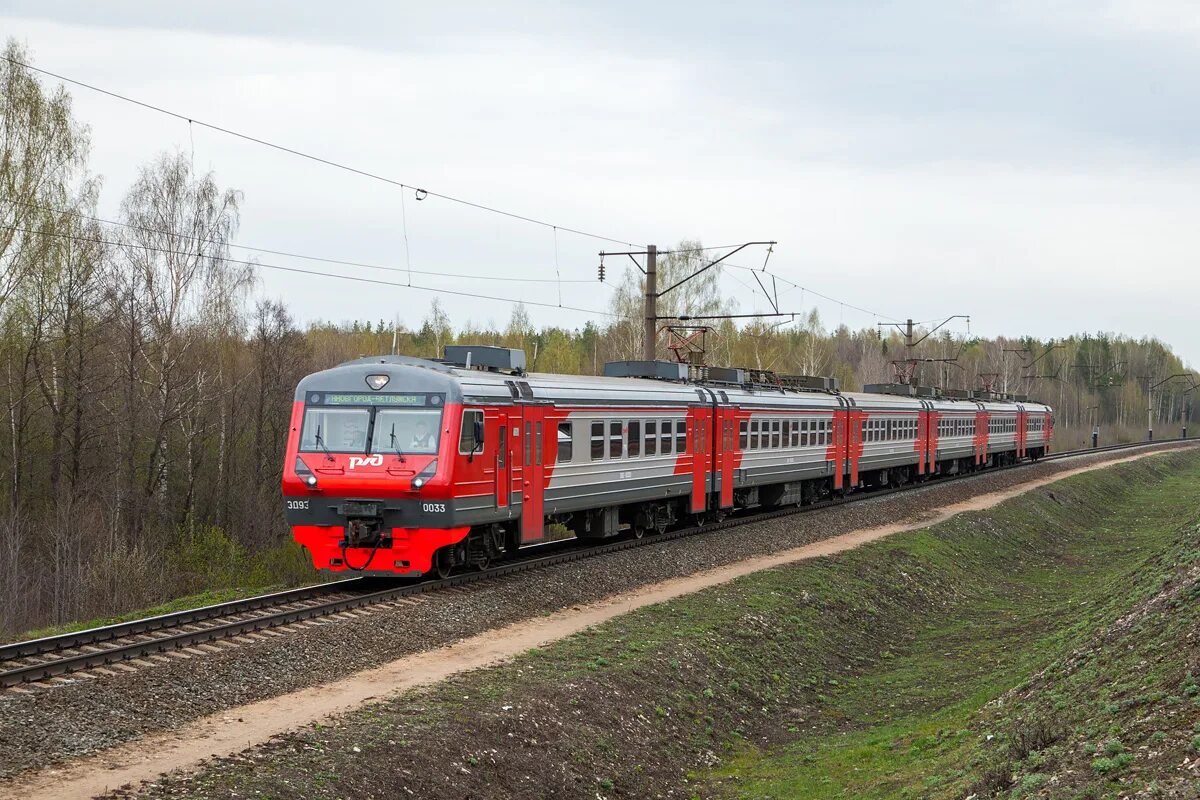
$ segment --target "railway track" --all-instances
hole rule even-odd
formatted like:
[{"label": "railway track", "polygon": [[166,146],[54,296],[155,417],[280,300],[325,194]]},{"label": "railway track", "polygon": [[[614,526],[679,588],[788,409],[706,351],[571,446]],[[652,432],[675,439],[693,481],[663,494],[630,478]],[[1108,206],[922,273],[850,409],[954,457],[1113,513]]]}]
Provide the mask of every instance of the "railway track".
[{"label": "railway track", "polygon": [[[88,670],[182,653],[196,654],[195,647],[382,604],[410,603],[417,596],[499,577],[741,525],[856,502],[872,500],[900,491],[920,491],[911,486],[862,492],[809,505],[734,515],[721,521],[669,531],[665,533],[583,547],[575,539],[542,545],[487,570],[461,573],[444,579],[399,585],[369,578],[352,578],[75,632],[0,646],[0,688],[14,687]],[[1180,440],[1142,442],[1051,454],[1040,460],[1051,461],[1110,451],[1164,447]],[[1016,465],[941,479],[929,484],[930,488],[957,480],[967,480],[1022,466]]]}]

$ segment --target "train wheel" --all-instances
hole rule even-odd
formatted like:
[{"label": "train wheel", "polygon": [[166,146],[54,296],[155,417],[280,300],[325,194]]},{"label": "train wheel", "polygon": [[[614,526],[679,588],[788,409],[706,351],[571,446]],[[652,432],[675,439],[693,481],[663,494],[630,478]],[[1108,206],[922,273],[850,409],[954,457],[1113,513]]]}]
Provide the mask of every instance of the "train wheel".
[{"label": "train wheel", "polygon": [[453,553],[451,547],[444,547],[435,552],[433,562],[433,569],[438,579],[444,579],[450,576],[453,569]]}]

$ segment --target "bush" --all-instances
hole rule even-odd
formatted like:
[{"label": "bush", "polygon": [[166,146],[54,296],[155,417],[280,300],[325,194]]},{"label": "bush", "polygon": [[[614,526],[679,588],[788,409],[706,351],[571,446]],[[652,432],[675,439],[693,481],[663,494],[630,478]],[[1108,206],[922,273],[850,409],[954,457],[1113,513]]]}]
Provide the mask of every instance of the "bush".
[{"label": "bush", "polygon": [[1122,752],[1110,758],[1100,758],[1093,761],[1091,766],[1097,772],[1103,775],[1107,775],[1118,771],[1129,765],[1133,760],[1133,754]]},{"label": "bush", "polygon": [[1015,761],[1021,761],[1027,758],[1031,753],[1043,750],[1058,741],[1063,736],[1063,728],[1054,720],[1032,720],[1021,725],[1011,733],[1009,743],[1009,755]]},{"label": "bush", "polygon": [[998,762],[985,767],[979,777],[971,786],[968,793],[983,796],[994,796],[1011,788],[1014,784],[1014,771],[1012,762],[1008,761]]}]

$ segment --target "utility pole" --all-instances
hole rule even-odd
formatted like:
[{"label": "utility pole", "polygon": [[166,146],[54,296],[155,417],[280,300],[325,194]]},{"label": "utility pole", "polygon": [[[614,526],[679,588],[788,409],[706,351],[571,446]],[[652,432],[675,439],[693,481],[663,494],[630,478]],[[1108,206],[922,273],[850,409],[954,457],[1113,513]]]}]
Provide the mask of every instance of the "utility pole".
[{"label": "utility pole", "polygon": [[1153,414],[1152,397],[1155,389],[1160,390],[1160,403],[1161,401],[1161,393],[1166,390],[1160,388],[1177,378],[1186,378],[1192,385],[1183,393],[1186,401],[1186,407],[1182,429],[1182,438],[1186,438],[1187,423],[1190,417],[1190,399],[1186,399],[1188,394],[1200,387],[1200,382],[1194,373],[1175,373],[1151,385],[1156,376],[1138,376],[1146,380],[1147,390],[1148,418],[1148,440],[1153,441]]},{"label": "utility pole", "polygon": [[[605,273],[603,259],[607,256],[628,256],[645,276],[643,354],[644,360],[651,361],[656,359],[657,324],[660,319],[658,312],[658,299],[745,248],[754,245],[767,245],[772,247],[779,242],[773,241],[756,241],[745,243],[731,250],[724,255],[704,265],[691,274],[677,281],[663,290],[658,290],[657,271],[657,258],[659,254],[656,245],[650,244],[644,251],[600,252],[599,280],[603,281]],[[645,268],[638,262],[634,256],[643,256],[647,259]],[[686,320],[694,317],[680,316],[673,319]],[[663,256],[672,254],[676,251],[663,251]],[[777,314],[771,316],[788,316],[788,314]],[[728,318],[729,314],[721,317]]]},{"label": "utility pole", "polygon": [[969,328],[970,319],[969,315],[952,315],[931,329],[918,339],[914,339],[914,321],[910,318],[904,323],[876,323],[881,333],[883,327],[892,327],[901,330],[905,337],[905,357],[903,361],[893,361],[892,364],[897,382],[903,384],[911,384],[916,371],[918,361],[953,363],[957,362],[957,356],[953,359],[916,359],[913,355],[914,348],[938,330],[954,319],[965,319]]},{"label": "utility pole", "polygon": [[653,361],[656,357],[657,313],[657,248],[655,244],[647,245],[646,256],[644,313],[644,360]]}]

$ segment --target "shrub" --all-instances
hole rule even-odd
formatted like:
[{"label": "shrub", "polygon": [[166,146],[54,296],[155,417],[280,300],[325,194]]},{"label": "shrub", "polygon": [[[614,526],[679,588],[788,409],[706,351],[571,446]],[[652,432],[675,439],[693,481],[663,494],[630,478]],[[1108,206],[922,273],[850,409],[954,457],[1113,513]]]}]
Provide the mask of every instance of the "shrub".
[{"label": "shrub", "polygon": [[1021,761],[1028,757],[1031,753],[1043,750],[1061,739],[1063,732],[1062,727],[1054,720],[1032,720],[1015,728],[1010,736],[1009,747],[1010,757],[1015,761]]},{"label": "shrub", "polygon": [[1126,767],[1133,761],[1133,757],[1131,753],[1122,752],[1110,758],[1103,758],[1095,759],[1091,765],[1094,770],[1103,775],[1107,775],[1118,771]]}]

